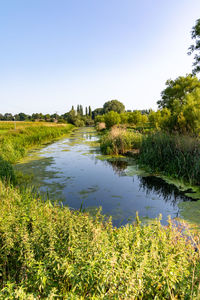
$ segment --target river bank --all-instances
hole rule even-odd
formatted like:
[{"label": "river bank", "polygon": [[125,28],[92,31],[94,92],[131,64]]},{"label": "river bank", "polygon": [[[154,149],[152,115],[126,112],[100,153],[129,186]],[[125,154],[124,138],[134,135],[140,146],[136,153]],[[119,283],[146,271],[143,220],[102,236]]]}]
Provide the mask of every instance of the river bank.
[{"label": "river bank", "polygon": [[47,193],[51,200],[58,200],[73,209],[79,210],[81,208],[94,214],[100,205],[102,208],[102,213],[108,216],[112,216],[114,226],[119,226],[133,222],[137,210],[140,217],[143,222],[148,222],[162,214],[162,224],[167,225],[168,214],[173,218],[181,217],[185,209],[178,206],[187,203],[193,204],[193,199],[183,191],[180,190],[176,185],[167,183],[163,180],[151,175],[138,167],[134,160],[131,158],[119,156],[102,156],[98,142],[99,138],[95,129],[90,127],[75,130],[69,137],[60,140],[41,149],[37,149],[30,152],[28,156],[15,166],[15,169],[30,178],[30,185],[36,186],[44,195]]},{"label": "river bank", "polygon": [[[6,185],[0,181],[0,204],[1,208],[0,225],[0,298],[18,298],[23,299],[44,298],[51,299],[55,297],[77,299],[107,299],[133,298],[145,298],[149,299],[160,298],[168,299],[173,295],[178,298],[199,297],[199,274],[200,264],[199,251],[195,252],[193,245],[169,219],[168,226],[161,226],[159,219],[144,226],[140,223],[144,220],[140,209],[141,220],[137,215],[134,224],[130,224],[133,220],[127,220],[123,223],[119,210],[133,215],[131,205],[141,203],[146,204],[150,201],[159,204],[156,208],[163,207],[172,208],[177,205],[176,201],[183,201],[182,196],[174,190],[169,191],[169,186],[152,182],[155,178],[142,176],[141,171],[134,166],[132,160],[121,158],[110,161],[102,159],[96,133],[93,128],[81,128],[54,142],[38,149],[32,149],[25,158],[16,164],[15,168],[27,175],[32,174],[30,185],[35,184],[35,193],[26,186],[25,190]],[[108,209],[107,216],[101,214],[94,205],[95,198],[104,212]],[[112,213],[112,206],[117,213],[117,218],[111,221],[109,217]],[[41,196],[49,191],[49,195],[47,201]],[[125,174],[135,168],[136,175]],[[143,206],[146,212],[155,211]],[[72,209],[74,204],[78,205],[77,209]],[[66,205],[60,205],[61,200]],[[51,197],[56,201],[50,201]]]}]

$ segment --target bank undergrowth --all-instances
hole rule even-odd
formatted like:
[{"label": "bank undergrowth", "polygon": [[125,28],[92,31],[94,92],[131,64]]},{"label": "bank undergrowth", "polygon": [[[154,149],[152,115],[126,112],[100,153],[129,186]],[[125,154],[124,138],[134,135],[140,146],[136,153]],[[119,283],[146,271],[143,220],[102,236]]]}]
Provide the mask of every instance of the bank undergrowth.
[{"label": "bank undergrowth", "polygon": [[105,221],[100,213],[94,218],[81,212],[71,211],[67,208],[39,199],[27,191],[21,195],[17,190],[10,187],[5,187],[0,181],[0,204],[1,208],[0,221],[0,299],[17,299],[59,298],[70,299],[128,299],[132,298],[147,299],[168,299],[177,298],[188,299],[199,296],[200,265],[199,252],[195,252],[191,243],[184,238],[178,230],[170,225],[166,227],[161,226],[159,221],[150,226],[141,226],[138,220],[134,226],[129,224],[120,228],[113,228],[111,221]]},{"label": "bank undergrowth", "polygon": [[159,131],[145,135],[140,133],[121,128],[114,127],[109,131],[105,132],[100,139],[100,147],[103,154],[111,155],[126,154],[127,151],[138,150],[133,152],[138,155],[135,157],[140,165],[146,168],[151,172],[159,172],[171,177],[177,178],[194,185],[200,185],[200,140],[198,137],[194,137],[187,135],[171,134]]},{"label": "bank undergrowth", "polygon": [[[15,184],[16,178],[15,174],[13,170],[12,163],[14,163],[26,155],[27,151],[31,148],[53,140],[66,134],[71,131],[74,126],[70,124],[64,125],[54,125],[50,124],[49,126],[41,124],[34,124],[34,126],[30,126],[25,123],[24,128],[22,123],[21,128],[16,130],[10,130],[4,134],[0,136],[0,179],[8,181]],[[6,124],[2,124],[4,129]]]},{"label": "bank undergrowth", "polygon": [[183,180],[192,184],[200,184],[200,140],[189,136],[179,135],[170,135],[166,133],[159,132],[154,134],[143,137],[142,142],[140,147],[139,162],[140,164],[145,165],[149,167],[151,171],[156,172],[161,172],[169,176],[174,176],[172,177],[183,179]]}]

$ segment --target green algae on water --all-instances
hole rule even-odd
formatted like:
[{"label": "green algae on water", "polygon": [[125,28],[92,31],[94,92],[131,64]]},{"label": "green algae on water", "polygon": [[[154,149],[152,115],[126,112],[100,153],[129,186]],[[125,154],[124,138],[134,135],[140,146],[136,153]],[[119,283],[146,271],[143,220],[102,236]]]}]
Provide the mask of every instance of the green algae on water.
[{"label": "green algae on water", "polygon": [[183,202],[179,204],[180,212],[181,217],[190,223],[194,223],[197,224],[197,225],[200,230],[200,200],[196,201],[188,202]]}]

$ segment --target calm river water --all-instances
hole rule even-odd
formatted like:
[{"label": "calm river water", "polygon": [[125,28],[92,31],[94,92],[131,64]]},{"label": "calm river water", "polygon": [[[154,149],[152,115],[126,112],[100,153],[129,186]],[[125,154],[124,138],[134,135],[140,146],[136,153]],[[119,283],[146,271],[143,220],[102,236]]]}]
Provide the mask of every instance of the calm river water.
[{"label": "calm river water", "polygon": [[119,226],[133,221],[135,216],[137,210],[140,217],[144,221],[162,214],[162,223],[166,225],[168,214],[173,218],[180,216],[178,204],[183,201],[190,201],[191,199],[187,197],[174,186],[166,183],[162,179],[152,176],[144,176],[131,159],[120,158],[112,161],[103,160],[100,154],[99,147],[94,142],[98,140],[94,128],[82,128],[73,132],[71,135],[44,147],[30,152],[28,157],[15,166],[17,170],[21,171],[25,174],[32,175],[31,184],[39,188],[41,192],[48,192],[49,199],[56,199],[73,209],[78,209],[82,208],[88,210],[92,213],[100,206],[102,207],[102,213],[112,217],[114,226]]}]

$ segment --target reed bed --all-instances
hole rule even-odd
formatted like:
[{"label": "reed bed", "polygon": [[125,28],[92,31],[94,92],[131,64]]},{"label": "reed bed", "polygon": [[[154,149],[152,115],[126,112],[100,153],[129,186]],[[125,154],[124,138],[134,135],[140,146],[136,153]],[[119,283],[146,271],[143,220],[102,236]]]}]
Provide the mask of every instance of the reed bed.
[{"label": "reed bed", "polygon": [[150,170],[156,172],[162,172],[167,175],[182,179],[193,184],[200,184],[200,142],[199,138],[194,138],[189,136],[177,135],[171,135],[161,132],[156,133],[143,137],[140,149],[139,161],[141,164],[149,166]]}]

